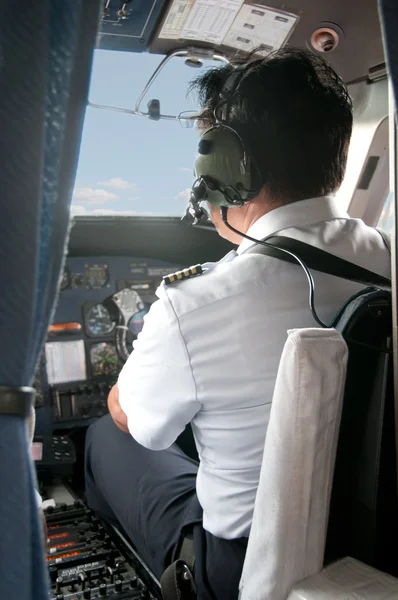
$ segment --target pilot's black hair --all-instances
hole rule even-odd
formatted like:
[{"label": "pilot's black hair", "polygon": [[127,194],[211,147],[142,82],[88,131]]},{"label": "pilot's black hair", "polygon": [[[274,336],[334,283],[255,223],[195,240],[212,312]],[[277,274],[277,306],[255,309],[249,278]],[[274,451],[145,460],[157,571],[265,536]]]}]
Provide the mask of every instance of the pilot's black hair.
[{"label": "pilot's black hair", "polygon": [[[286,202],[291,202],[332,193],[338,189],[344,176],[353,121],[351,100],[344,82],[324,59],[306,50],[287,48],[262,58],[253,53],[239,68],[243,73],[237,77],[235,87],[229,96],[227,123],[241,135],[248,150],[261,172],[263,183],[271,197]],[[219,68],[211,69],[192,82],[190,91],[196,93],[201,110],[198,116],[201,128],[215,125],[214,111],[219,104],[234,68],[230,63]]]}]

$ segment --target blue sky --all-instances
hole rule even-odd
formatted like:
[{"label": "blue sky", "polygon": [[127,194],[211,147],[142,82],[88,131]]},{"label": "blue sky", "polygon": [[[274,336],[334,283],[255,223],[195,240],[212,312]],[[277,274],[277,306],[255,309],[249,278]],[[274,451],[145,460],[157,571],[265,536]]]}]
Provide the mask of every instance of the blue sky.
[{"label": "blue sky", "polygon": [[[147,118],[88,107],[85,120],[78,169],[72,203],[72,214],[93,214],[182,215],[185,210],[189,190],[193,180],[193,165],[197,147],[198,135],[194,128],[182,128],[178,121],[151,121]],[[136,101],[150,75],[163,57],[156,55],[96,50],[91,81],[90,102],[133,109]],[[194,101],[186,99],[188,82],[200,72],[186,66],[183,60],[175,58],[170,61],[150,90],[142,105],[145,111],[149,99],[156,98],[160,99],[162,113],[178,114],[182,111],[195,109]]]}]

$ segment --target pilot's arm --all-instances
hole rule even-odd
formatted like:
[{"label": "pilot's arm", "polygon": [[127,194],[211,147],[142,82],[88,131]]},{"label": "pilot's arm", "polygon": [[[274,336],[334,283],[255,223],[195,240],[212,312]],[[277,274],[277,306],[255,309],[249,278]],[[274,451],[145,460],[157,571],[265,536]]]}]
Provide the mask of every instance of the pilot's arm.
[{"label": "pilot's arm", "polygon": [[135,342],[133,351],[120,374],[117,387],[112,389],[110,401],[110,411],[116,424],[124,431],[128,428],[131,435],[143,446],[153,450],[159,450],[169,448],[202,406],[197,400],[197,391],[186,340],[183,335],[182,326],[165,288],[158,289],[159,300],[153,304],[145,320],[144,328]]},{"label": "pilot's arm", "polygon": [[114,422],[117,426],[121,430],[126,433],[129,433],[127,422],[127,416],[122,409],[119,402],[119,397],[118,386],[116,383],[112,388],[108,396],[108,410],[111,415]]}]

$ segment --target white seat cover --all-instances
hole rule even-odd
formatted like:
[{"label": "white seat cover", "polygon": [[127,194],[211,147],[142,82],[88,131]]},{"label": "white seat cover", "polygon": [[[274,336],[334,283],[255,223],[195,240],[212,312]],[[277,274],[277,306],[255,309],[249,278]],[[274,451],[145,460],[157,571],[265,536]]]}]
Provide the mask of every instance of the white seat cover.
[{"label": "white seat cover", "polygon": [[264,450],[263,460],[247,552],[240,585],[240,600],[285,600],[294,584],[322,568],[331,490],[346,371],[348,351],[344,339],[335,329],[312,329],[289,330],[279,367]]},{"label": "white seat cover", "polygon": [[390,576],[351,558],[347,557],[331,565],[327,568],[296,585],[289,596],[289,600],[398,600],[398,579]]}]

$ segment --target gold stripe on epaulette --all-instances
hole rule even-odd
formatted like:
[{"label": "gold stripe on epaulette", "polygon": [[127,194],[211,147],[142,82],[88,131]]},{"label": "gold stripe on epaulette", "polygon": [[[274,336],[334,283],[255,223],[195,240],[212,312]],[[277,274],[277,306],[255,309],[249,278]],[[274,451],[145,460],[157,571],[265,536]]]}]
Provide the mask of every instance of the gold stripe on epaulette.
[{"label": "gold stripe on epaulette", "polygon": [[199,264],[194,266],[193,266],[163,277],[163,280],[166,285],[168,285],[177,281],[182,281],[180,280],[186,279],[202,274],[203,270],[202,266]]}]

